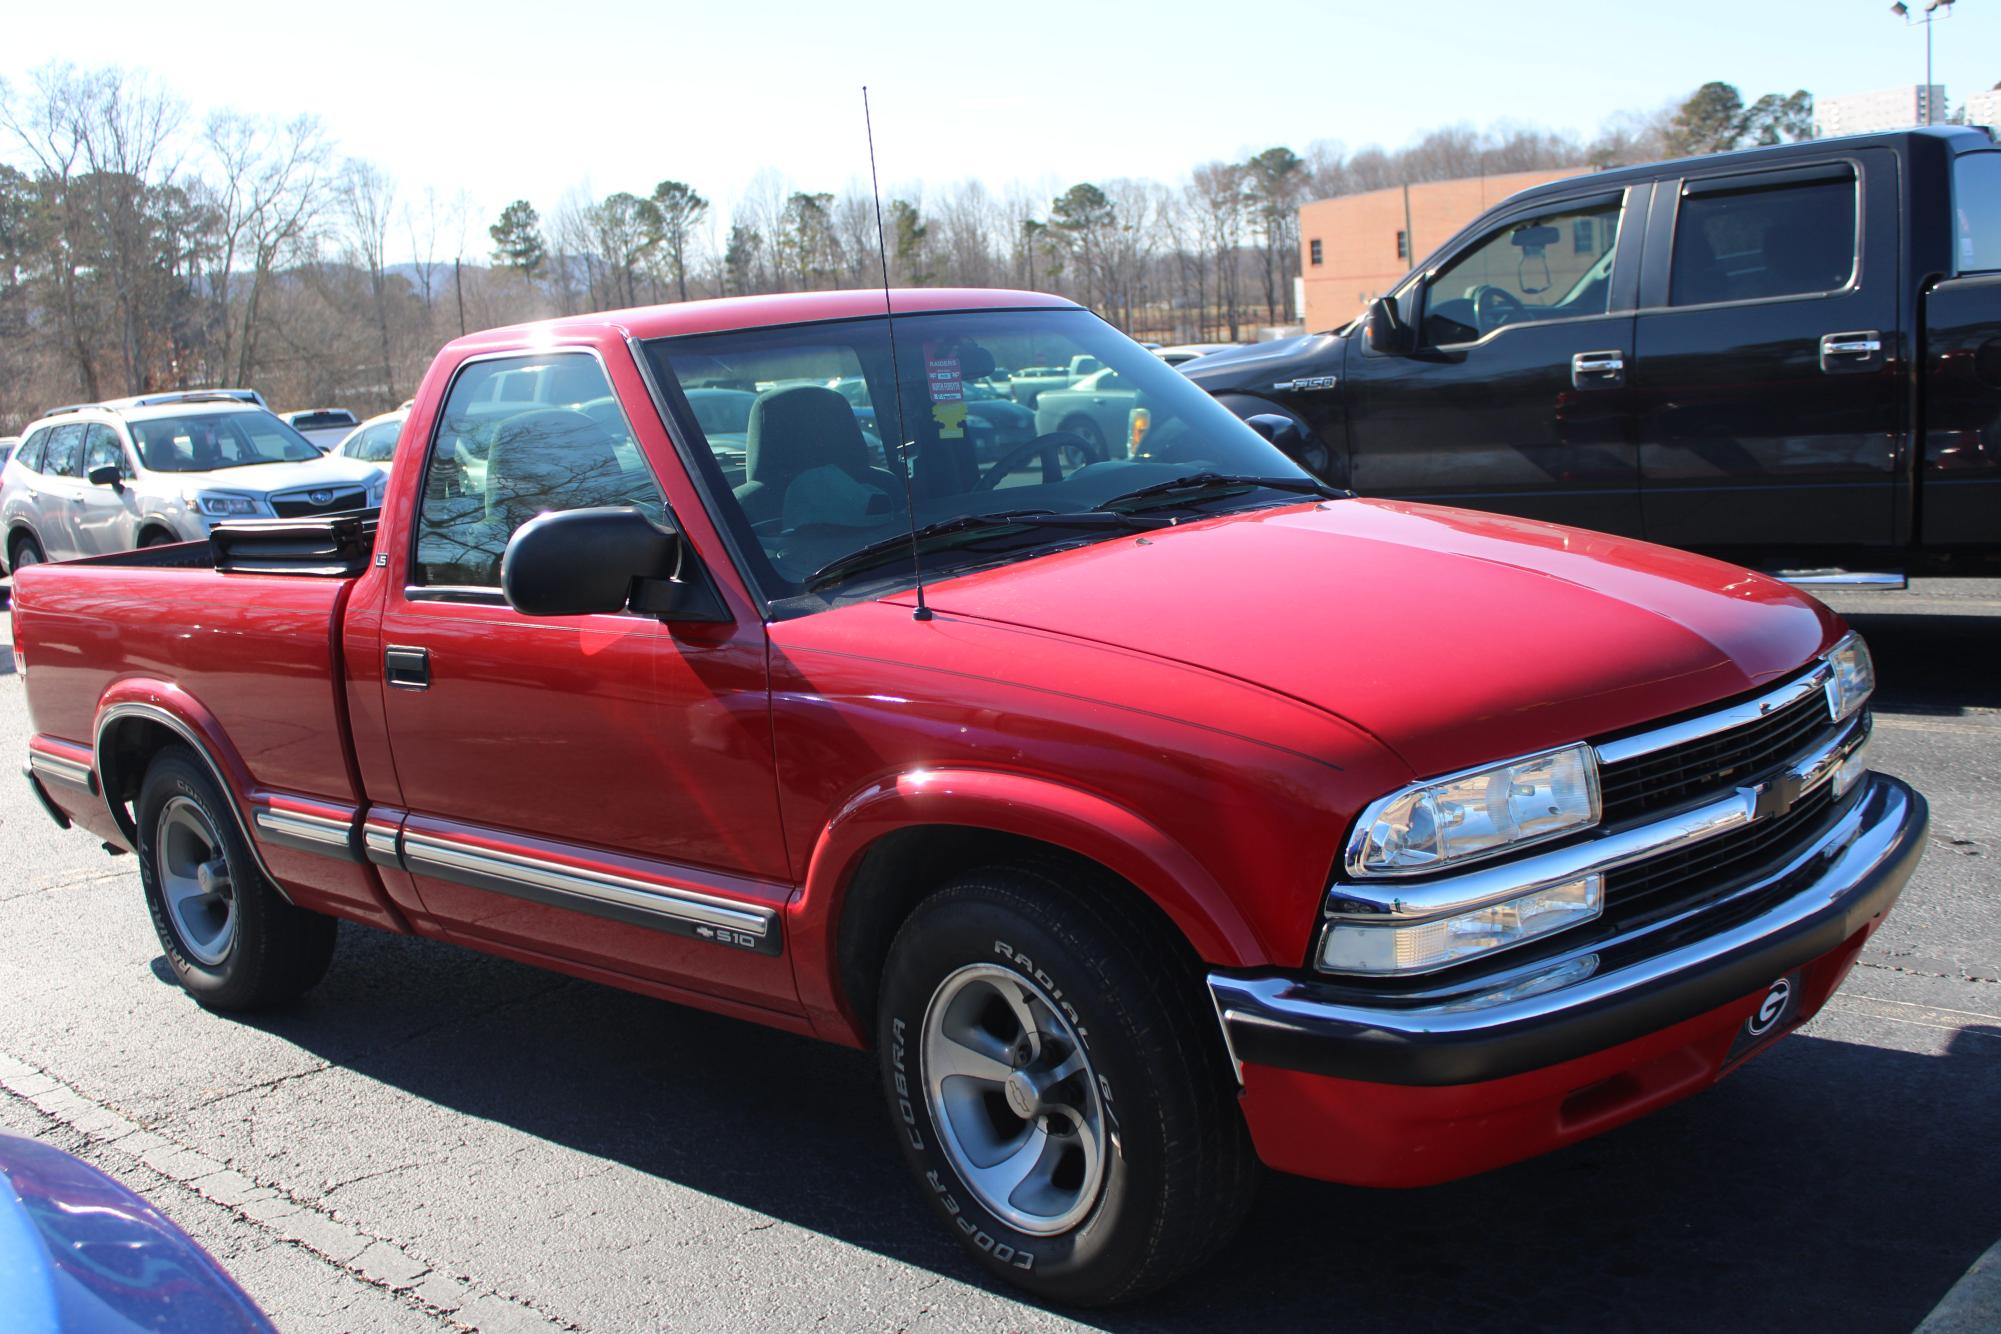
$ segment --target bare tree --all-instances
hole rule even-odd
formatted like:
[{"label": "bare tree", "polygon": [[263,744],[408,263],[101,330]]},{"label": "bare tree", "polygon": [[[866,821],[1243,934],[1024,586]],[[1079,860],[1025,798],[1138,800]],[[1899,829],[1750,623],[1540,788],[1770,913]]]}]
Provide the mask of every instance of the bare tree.
[{"label": "bare tree", "polygon": [[338,184],[344,238],[351,260],[365,272],[379,345],[385,396],[393,401],[397,397],[391,341],[388,284],[386,259],[388,238],[395,211],[395,183],[386,173],[364,161],[349,158],[341,172]]}]

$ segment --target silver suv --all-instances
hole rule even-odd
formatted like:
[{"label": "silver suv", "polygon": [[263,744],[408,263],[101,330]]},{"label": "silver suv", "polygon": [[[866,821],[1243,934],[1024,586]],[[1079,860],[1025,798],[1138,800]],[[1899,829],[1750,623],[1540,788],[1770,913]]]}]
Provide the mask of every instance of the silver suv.
[{"label": "silver suv", "polygon": [[225,519],[298,517],[378,506],[388,477],[378,465],[328,456],[272,413],[232,391],[161,394],[56,409],[32,425],[0,475],[0,551],[8,571],[36,561],[100,554],[205,537],[212,523]]}]

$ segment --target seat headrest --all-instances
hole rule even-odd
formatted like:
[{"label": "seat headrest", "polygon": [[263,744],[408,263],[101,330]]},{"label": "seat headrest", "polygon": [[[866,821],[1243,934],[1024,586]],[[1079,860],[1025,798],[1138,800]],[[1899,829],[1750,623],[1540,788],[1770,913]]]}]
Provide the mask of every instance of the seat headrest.
[{"label": "seat headrest", "polygon": [[795,385],[765,392],[752,404],[746,431],[747,480],[780,486],[810,468],[832,465],[858,478],[870,469],[867,448],[851,407],[836,391],[817,385]]},{"label": "seat headrest", "polygon": [[487,518],[515,528],[541,512],[621,504],[627,487],[624,470],[608,432],[583,412],[551,407],[522,413],[495,425],[487,459],[485,488]]}]

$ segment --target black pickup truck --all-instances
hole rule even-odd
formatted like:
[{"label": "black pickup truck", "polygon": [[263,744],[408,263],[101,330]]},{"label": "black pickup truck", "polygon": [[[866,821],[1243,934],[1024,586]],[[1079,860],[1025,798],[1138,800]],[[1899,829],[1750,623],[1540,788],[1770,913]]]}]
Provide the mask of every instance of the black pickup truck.
[{"label": "black pickup truck", "polygon": [[1824,140],[1588,174],[1517,193],[1464,228],[1346,329],[1212,355],[1181,368],[1240,415],[1289,418],[1255,423],[1329,480],[1367,494],[1459,504],[1632,535],[1771,568],[1990,573],[2001,560],[2001,148],[1985,130],[1942,128]]}]

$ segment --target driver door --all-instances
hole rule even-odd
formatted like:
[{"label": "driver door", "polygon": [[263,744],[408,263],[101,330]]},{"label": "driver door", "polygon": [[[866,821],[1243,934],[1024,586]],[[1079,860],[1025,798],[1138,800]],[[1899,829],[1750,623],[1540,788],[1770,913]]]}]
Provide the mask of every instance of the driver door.
[{"label": "driver door", "polygon": [[1357,339],[1347,356],[1351,484],[1359,493],[1460,505],[1635,536],[1642,533],[1635,415],[1626,384],[1626,366],[1632,359],[1640,229],[1624,222],[1644,217],[1648,185],[1560,202],[1539,201],[1475,235],[1398,296],[1419,337],[1409,354],[1375,353]]}]

